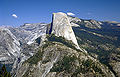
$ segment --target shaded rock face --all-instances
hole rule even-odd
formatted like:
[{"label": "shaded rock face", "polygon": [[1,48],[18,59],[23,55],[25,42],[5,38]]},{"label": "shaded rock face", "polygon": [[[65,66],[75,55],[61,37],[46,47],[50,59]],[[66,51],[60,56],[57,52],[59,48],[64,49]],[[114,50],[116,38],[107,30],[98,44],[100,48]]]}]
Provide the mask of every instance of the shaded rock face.
[{"label": "shaded rock face", "polygon": [[34,40],[37,39],[37,38],[42,36],[46,34],[46,30],[47,26],[46,25],[48,24],[41,23],[31,24],[27,24],[27,23],[17,28],[9,28],[12,33],[23,43],[31,44],[36,41]]},{"label": "shaded rock face", "polygon": [[20,54],[20,44],[17,38],[11,33],[9,29],[5,28],[2,28],[1,26],[0,31],[0,62],[13,63],[15,58],[19,56]]},{"label": "shaded rock face", "polygon": [[54,42],[50,42],[48,43],[47,43],[38,50],[38,51],[39,52],[34,55],[41,54],[38,57],[34,56],[30,58],[23,63],[21,68],[17,71],[17,77],[82,77],[80,76],[85,77],[114,77],[114,74],[105,66],[100,63],[100,62],[93,58],[89,56],[89,55],[82,52],[79,52],[60,43]]},{"label": "shaded rock face", "polygon": [[[16,71],[21,65],[25,60],[32,56],[33,56],[33,55],[35,52],[35,50],[38,46],[37,42],[36,44],[36,40],[39,36],[43,41],[45,39],[46,31],[46,24],[41,23],[37,23],[35,24],[25,24],[22,26],[16,28],[10,27],[0,27],[0,64],[5,64],[3,63],[8,64],[13,64],[11,65],[10,65],[10,69],[12,73],[12,74],[16,73]],[[40,43],[41,45],[41,40]]]},{"label": "shaded rock face", "polygon": [[37,38],[40,37],[43,39],[44,39],[44,35],[46,35],[46,28],[48,27],[44,26],[47,24],[39,23],[35,23],[37,24],[24,24],[24,25],[17,28],[9,27],[0,27],[0,62],[3,62],[1,61],[8,63],[6,62],[11,62],[11,63],[15,61],[15,58],[17,58],[21,56],[21,53],[26,53],[26,54],[28,53],[32,55],[33,55],[33,51],[30,51],[28,47],[29,47],[30,44],[34,43]]},{"label": "shaded rock face", "polygon": [[73,31],[70,23],[68,18],[66,14],[64,13],[58,12],[60,13],[53,13],[52,23],[49,31],[50,34],[55,34],[57,36],[61,36],[68,40],[70,40],[75,44],[77,48],[79,48],[76,38]]}]

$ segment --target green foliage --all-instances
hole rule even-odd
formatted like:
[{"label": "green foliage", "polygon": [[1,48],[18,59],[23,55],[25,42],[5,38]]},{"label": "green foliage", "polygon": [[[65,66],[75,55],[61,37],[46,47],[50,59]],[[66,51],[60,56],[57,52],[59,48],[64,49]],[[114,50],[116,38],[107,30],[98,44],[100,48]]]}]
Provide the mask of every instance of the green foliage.
[{"label": "green foliage", "polygon": [[4,64],[0,70],[0,77],[11,77],[10,73],[8,72],[7,71],[5,66]]},{"label": "green foliage", "polygon": [[[37,64],[41,59],[42,61],[43,53],[45,48],[51,45],[54,45],[56,43],[49,41],[44,41],[47,43],[43,45],[38,49],[37,53],[36,53],[27,60],[23,63]],[[44,63],[44,62],[43,61],[43,63]]]},{"label": "green foliage", "polygon": [[92,65],[93,61],[88,59],[89,60],[84,61],[83,64],[85,67],[90,67]]},{"label": "green foliage", "polygon": [[[94,72],[90,70],[93,69],[94,70],[96,74],[94,75],[97,76],[97,74],[104,76],[104,74],[101,69],[102,68],[99,68],[98,64],[94,62],[90,59],[89,59],[85,61],[81,61],[79,62],[83,64],[79,66],[74,65],[75,60],[76,60],[78,59],[74,56],[70,57],[71,56],[64,56],[64,58],[56,63],[55,65],[54,63],[54,67],[49,71],[52,72],[63,72],[63,71],[67,73],[73,73],[72,76],[73,77],[77,77],[78,74],[83,73],[84,74],[89,72],[93,72],[94,74]],[[74,69],[75,71],[74,72],[70,71]]]},{"label": "green foliage", "polygon": [[98,73],[103,74],[102,70],[98,67],[100,66],[97,66],[97,63],[93,62],[93,61],[89,59],[87,60],[84,62],[83,61],[83,66],[84,64],[85,68],[87,68],[87,70],[90,70],[91,67],[95,72],[100,72]]},{"label": "green foliage", "polygon": [[44,49],[50,45],[54,45],[54,43],[53,42],[45,41],[47,43],[45,44],[38,49],[37,53],[36,53],[27,60],[23,63],[37,64],[40,60],[42,60]]},{"label": "green foliage", "polygon": [[76,58],[75,56],[72,57],[68,56],[64,56],[64,58],[60,61],[58,61],[55,65],[50,71],[53,72],[62,72],[63,71],[70,72],[73,65],[72,66],[73,62],[77,59]]},{"label": "green foliage", "polygon": [[[73,56],[73,57],[68,56],[64,56],[64,58],[60,61],[57,62],[51,70],[51,72],[59,72],[66,71],[64,72],[70,73],[71,72],[71,68],[73,68],[74,67],[74,63],[73,63],[77,58]],[[99,67],[98,69],[98,65],[97,67],[94,62],[92,60],[88,59],[88,60],[82,62],[82,66],[77,67],[75,65],[75,68],[76,68],[74,74],[73,72],[73,76],[78,76],[76,75],[80,73],[80,72],[84,74],[88,72],[89,70],[90,72],[92,68],[96,73],[102,74],[104,77],[104,75],[101,69]],[[66,40],[62,37],[58,37],[53,34],[48,36],[47,35],[48,41],[53,41],[62,43],[67,46],[72,48],[72,47],[69,41]],[[97,44],[98,43],[94,44],[97,45]],[[88,37],[90,36],[89,34]],[[84,35],[83,36],[84,38]],[[84,41],[83,42],[84,44]]]},{"label": "green foliage", "polygon": [[[85,73],[86,73],[88,70],[89,72],[92,67],[94,63],[92,60],[89,59],[84,61],[83,60],[82,64],[84,68],[80,69],[83,70],[80,72]],[[79,69],[81,68],[77,68]]]},{"label": "green foliage", "polygon": [[[116,33],[118,31],[107,29],[92,29],[80,27],[73,27],[73,29],[75,33],[75,35],[81,39],[80,41],[78,38],[78,43],[80,46],[83,45],[88,44],[88,46],[84,47],[88,52],[89,53],[94,53],[98,55],[98,59],[103,63],[106,64],[108,60],[109,55],[114,52],[114,50],[118,47],[120,43],[119,44],[120,41],[118,40],[114,40],[104,37],[100,37],[90,33],[86,32],[87,31],[94,32],[95,33],[102,34],[104,36],[108,35],[107,36],[115,37],[115,32],[117,35],[118,36],[120,36],[119,33]],[[114,45],[113,46],[113,48],[110,49],[112,50],[108,50],[108,51],[104,49],[99,47],[99,45],[106,45],[106,44],[110,45]],[[81,30],[81,29],[85,29],[86,31]],[[89,39],[90,42],[88,42]],[[110,46],[111,48],[112,46]],[[90,47],[91,46],[93,47]]]},{"label": "green foliage", "polygon": [[81,51],[79,50],[76,48],[75,49],[75,44],[71,43],[73,42],[69,40],[66,40],[64,37],[60,36],[58,37],[53,34],[49,35],[47,35],[47,37],[48,41],[52,41],[59,42],[67,46],[68,47],[69,47],[78,51]]},{"label": "green foliage", "polygon": [[[89,59],[85,61],[80,62],[83,64],[81,66],[77,67],[75,71],[72,76],[73,77],[78,77],[76,76],[80,73],[86,74],[85,73],[91,72],[96,74],[94,75],[97,76],[97,74],[104,76],[104,74],[97,64],[98,63],[93,62],[93,61]],[[94,71],[96,72],[93,72]]]},{"label": "green foliage", "polygon": [[[117,54],[118,56],[119,52],[116,51],[116,47],[117,49],[120,45],[120,30],[116,29],[109,28],[95,29],[86,28],[80,25],[80,27],[73,27],[73,29],[75,33],[75,34],[78,38],[77,41],[78,39],[78,43],[79,45],[84,47],[88,52],[88,53],[93,54],[91,53],[98,55],[97,58],[99,61],[100,59],[100,62],[108,66],[111,71],[115,74],[114,71],[109,64],[110,60],[111,62],[110,56],[111,58],[111,54]],[[96,34],[100,34],[105,37],[102,37],[98,36],[88,32],[98,33]],[[101,71],[99,68],[95,67],[93,69],[97,71]],[[99,46],[107,47],[106,49]],[[118,39],[114,39],[114,37],[116,38]],[[106,26],[107,27],[110,25]],[[87,31],[84,31],[85,30]]]},{"label": "green foliage", "polygon": [[42,54],[43,56],[42,48],[40,48],[37,53],[34,54],[36,55],[34,55],[24,62],[26,63],[27,62],[31,64],[37,64],[38,62],[38,61],[42,60]]}]

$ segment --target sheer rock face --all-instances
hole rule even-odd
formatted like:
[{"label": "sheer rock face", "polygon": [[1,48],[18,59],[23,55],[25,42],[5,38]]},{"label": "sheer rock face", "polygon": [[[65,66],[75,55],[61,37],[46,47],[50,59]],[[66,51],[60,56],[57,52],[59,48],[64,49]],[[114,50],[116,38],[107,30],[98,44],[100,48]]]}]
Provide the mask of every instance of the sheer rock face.
[{"label": "sheer rock face", "polygon": [[69,20],[66,14],[64,13],[58,12],[60,13],[53,13],[53,17],[51,27],[49,33],[51,34],[55,34],[57,36],[61,36],[67,39],[67,40],[71,40],[77,47],[78,48],[79,48],[75,35],[73,31]]},{"label": "sheer rock face", "polygon": [[[39,36],[41,39],[42,40],[46,39],[45,38],[46,32],[46,24],[42,23],[37,23],[35,24],[25,24],[19,27],[13,28],[15,27],[0,27],[0,64],[11,64],[10,69],[11,70],[13,70],[10,72],[15,73],[16,71],[16,69],[18,69],[22,63],[23,62],[35,53],[35,50],[38,46],[36,42],[36,40]],[[42,41],[40,41],[40,45],[42,42]]]},{"label": "sheer rock face", "polygon": [[9,29],[16,37],[17,38],[23,43],[26,43],[30,45],[31,44],[36,41],[34,40],[37,39],[39,37],[41,37],[46,34],[46,25],[48,24],[40,23],[29,24],[27,23],[17,28],[9,28]]},{"label": "sheer rock face", "polygon": [[17,57],[20,53],[20,44],[16,37],[11,33],[9,29],[5,28],[2,28],[1,26],[0,31],[0,62],[4,62],[9,63],[7,62],[12,63],[13,62],[15,57]]}]

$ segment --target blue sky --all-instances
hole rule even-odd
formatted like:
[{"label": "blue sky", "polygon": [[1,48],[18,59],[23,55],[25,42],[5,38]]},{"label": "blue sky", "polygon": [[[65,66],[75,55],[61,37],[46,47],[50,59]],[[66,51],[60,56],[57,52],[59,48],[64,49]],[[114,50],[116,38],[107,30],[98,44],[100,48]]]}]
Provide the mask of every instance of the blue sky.
[{"label": "blue sky", "polygon": [[84,19],[93,19],[101,21],[109,20],[110,21],[116,21],[120,22],[120,0],[0,0],[0,25],[4,25],[19,26],[24,24],[25,23],[38,23],[42,22],[47,23],[51,22],[52,13],[55,12],[63,12],[65,13],[70,12],[75,14],[75,16]]}]

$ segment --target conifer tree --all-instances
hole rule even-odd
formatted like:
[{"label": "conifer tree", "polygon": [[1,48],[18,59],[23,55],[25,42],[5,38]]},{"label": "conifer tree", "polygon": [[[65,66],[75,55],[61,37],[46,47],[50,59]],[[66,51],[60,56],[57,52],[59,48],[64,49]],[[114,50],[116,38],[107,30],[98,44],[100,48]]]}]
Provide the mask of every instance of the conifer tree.
[{"label": "conifer tree", "polygon": [[0,70],[0,77],[11,77],[10,73],[8,72],[7,71],[5,66],[4,64]]}]

